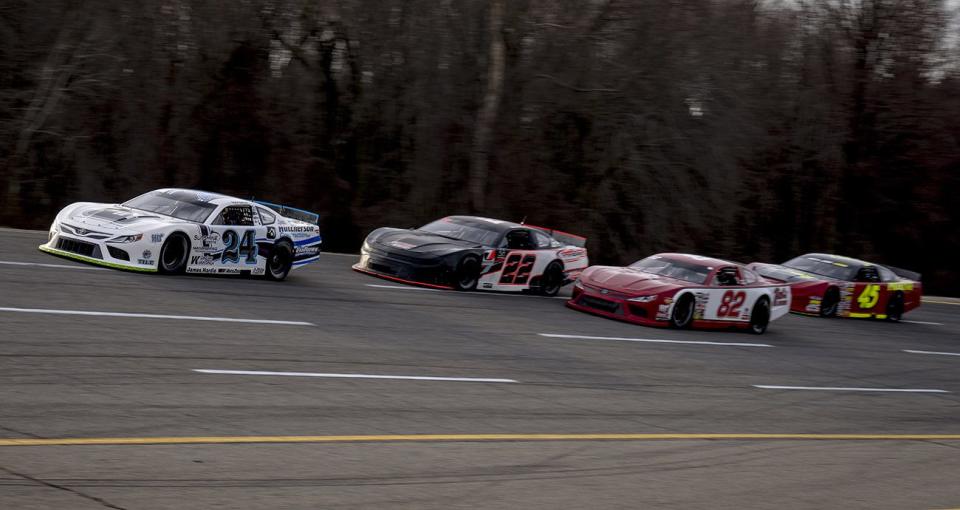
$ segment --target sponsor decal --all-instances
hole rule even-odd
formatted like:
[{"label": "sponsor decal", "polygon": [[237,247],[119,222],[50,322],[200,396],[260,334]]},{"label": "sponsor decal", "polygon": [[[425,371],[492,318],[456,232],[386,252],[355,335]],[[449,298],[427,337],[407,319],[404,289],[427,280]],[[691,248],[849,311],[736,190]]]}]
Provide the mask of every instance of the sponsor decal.
[{"label": "sponsor decal", "polygon": [[656,316],[656,320],[665,320],[669,319],[670,305],[668,304],[662,304],[657,306],[658,308]]},{"label": "sponsor decal", "polygon": [[774,306],[783,306],[788,304],[787,300],[788,293],[786,289],[782,287],[777,287],[774,291]]},{"label": "sponsor decal", "polygon": [[295,249],[295,256],[306,255],[310,256],[315,255],[319,252],[319,247],[315,246],[300,246]]},{"label": "sponsor decal", "polygon": [[156,233],[158,234],[152,234],[151,237],[151,242],[154,243],[159,243],[163,240],[164,234],[160,233]]},{"label": "sponsor decal", "polygon": [[152,252],[149,250],[144,250],[142,254],[142,257],[146,259],[150,259],[152,256]]},{"label": "sponsor decal", "polygon": [[214,198],[213,197],[213,196],[203,192],[197,192],[196,195],[197,200],[204,202],[207,202]]},{"label": "sponsor decal", "polygon": [[311,226],[280,226],[279,229],[280,233],[313,233],[315,227]]},{"label": "sponsor decal", "polygon": [[488,288],[488,289],[493,287],[494,286],[490,283],[484,283],[483,286],[483,288]]},{"label": "sponsor decal", "polygon": [[190,265],[213,265],[216,259],[212,256],[208,254],[202,255],[192,255],[190,261]]},{"label": "sponsor decal", "polygon": [[254,269],[253,267],[251,274],[254,275],[262,275],[265,273],[265,269],[261,267],[255,267]]},{"label": "sponsor decal", "polygon": [[821,308],[822,300],[822,296],[810,296],[808,303],[805,308],[805,311],[813,313],[819,313]]},{"label": "sponsor decal", "polygon": [[914,289],[914,285],[911,283],[892,283],[888,284],[888,291],[911,291]]},{"label": "sponsor decal", "polygon": [[138,259],[138,264],[145,265],[153,265],[153,261],[152,260],[144,259]]},{"label": "sponsor decal", "polygon": [[694,319],[696,320],[703,319],[705,312],[707,304],[709,301],[709,294],[706,292],[694,292],[695,298]]},{"label": "sponsor decal", "polygon": [[267,227],[267,233],[266,235],[268,239],[275,239],[277,235],[276,229],[273,227]]},{"label": "sponsor decal", "polygon": [[416,245],[399,241],[393,241],[389,243],[391,246],[402,249],[411,249],[415,247]]},{"label": "sponsor decal", "polygon": [[194,235],[194,240],[199,241],[199,245],[194,243],[193,249],[195,252],[206,253],[220,251],[220,247],[221,237],[219,233],[210,231],[203,227],[200,234]]}]

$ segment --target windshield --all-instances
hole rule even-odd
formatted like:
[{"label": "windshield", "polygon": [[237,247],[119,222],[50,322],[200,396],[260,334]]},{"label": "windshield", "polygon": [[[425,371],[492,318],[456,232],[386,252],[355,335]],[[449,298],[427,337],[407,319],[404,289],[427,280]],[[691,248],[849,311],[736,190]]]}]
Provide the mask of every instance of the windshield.
[{"label": "windshield", "polygon": [[666,258],[659,256],[652,256],[641,260],[629,266],[630,268],[653,274],[659,275],[697,284],[704,284],[712,269],[706,266],[679,260]]},{"label": "windshield", "polygon": [[150,192],[130,200],[122,205],[128,207],[165,215],[183,220],[200,223],[204,222],[217,207],[203,199],[205,194],[180,190],[167,190]]},{"label": "windshield", "polygon": [[858,269],[845,263],[811,256],[801,256],[784,263],[783,266],[794,269],[799,270],[818,275],[836,279],[852,281]]},{"label": "windshield", "polygon": [[500,236],[499,231],[485,229],[480,227],[462,224],[448,218],[440,219],[423,226],[419,230],[450,238],[467,241],[486,246],[493,246]]}]

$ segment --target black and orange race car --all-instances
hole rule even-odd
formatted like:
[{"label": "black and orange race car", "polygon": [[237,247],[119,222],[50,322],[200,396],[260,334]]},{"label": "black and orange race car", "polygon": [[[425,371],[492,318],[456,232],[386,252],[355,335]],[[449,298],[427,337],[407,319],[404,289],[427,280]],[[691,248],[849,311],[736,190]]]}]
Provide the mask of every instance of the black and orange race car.
[{"label": "black and orange race car", "polygon": [[809,253],[780,264],[754,263],[747,266],[766,279],[788,283],[792,291],[791,312],[802,314],[829,317],[872,318],[899,321],[903,314],[918,307],[921,303],[922,287],[918,273],[837,255],[817,253]]}]

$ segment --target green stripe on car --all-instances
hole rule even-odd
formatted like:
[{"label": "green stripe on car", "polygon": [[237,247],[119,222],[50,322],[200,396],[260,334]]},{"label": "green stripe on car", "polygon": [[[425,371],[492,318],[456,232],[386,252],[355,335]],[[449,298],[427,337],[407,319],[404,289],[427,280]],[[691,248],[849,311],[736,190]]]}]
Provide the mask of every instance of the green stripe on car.
[{"label": "green stripe on car", "polygon": [[52,248],[45,245],[39,245],[39,250],[55,255],[80,261],[117,269],[139,272],[157,272],[157,268],[146,268],[134,266],[127,266],[110,262]]}]

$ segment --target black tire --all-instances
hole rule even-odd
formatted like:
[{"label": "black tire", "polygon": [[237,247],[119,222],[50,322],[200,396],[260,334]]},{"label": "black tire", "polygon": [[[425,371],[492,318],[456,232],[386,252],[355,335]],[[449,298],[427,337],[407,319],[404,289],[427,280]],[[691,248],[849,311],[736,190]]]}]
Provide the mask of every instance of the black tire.
[{"label": "black tire", "polygon": [[293,249],[289,242],[285,241],[280,241],[274,245],[267,260],[266,265],[265,276],[269,279],[275,281],[281,281],[285,279],[291,270],[294,256]]},{"label": "black tire", "polygon": [[538,293],[545,296],[556,296],[563,284],[563,280],[564,276],[562,266],[557,262],[552,262],[546,269],[542,275],[537,290]]},{"label": "black tire", "polygon": [[770,320],[770,303],[766,296],[759,298],[754,306],[751,313],[750,324],[750,332],[756,334],[763,334],[767,328]]},{"label": "black tire", "polygon": [[821,302],[820,313],[820,317],[835,317],[837,313],[839,304],[839,290],[835,287],[829,287],[822,298]]},{"label": "black tire", "polygon": [[886,320],[893,322],[899,322],[902,317],[904,306],[904,298],[902,292],[897,292],[888,299],[886,310]]},{"label": "black tire", "polygon": [[185,272],[187,261],[190,251],[190,241],[186,236],[180,233],[175,233],[168,236],[167,240],[163,244],[160,251],[158,263],[158,272],[165,274],[181,274]]},{"label": "black tire", "polygon": [[451,284],[456,290],[463,291],[470,291],[475,289],[478,283],[480,272],[480,261],[476,256],[469,255],[464,257],[459,261],[455,270],[451,278]]},{"label": "black tire", "polygon": [[670,325],[675,328],[680,329],[687,329],[692,325],[695,305],[695,298],[690,294],[686,294],[675,304],[670,317]]}]

